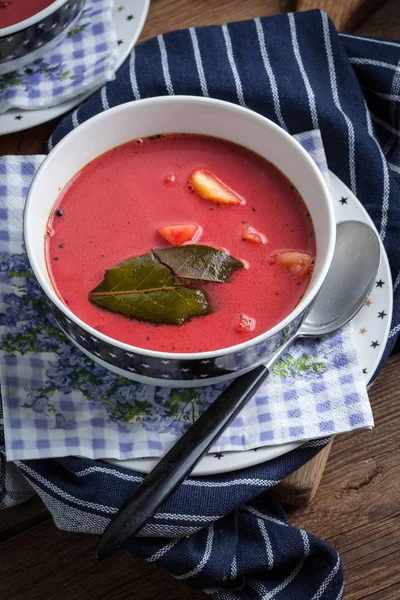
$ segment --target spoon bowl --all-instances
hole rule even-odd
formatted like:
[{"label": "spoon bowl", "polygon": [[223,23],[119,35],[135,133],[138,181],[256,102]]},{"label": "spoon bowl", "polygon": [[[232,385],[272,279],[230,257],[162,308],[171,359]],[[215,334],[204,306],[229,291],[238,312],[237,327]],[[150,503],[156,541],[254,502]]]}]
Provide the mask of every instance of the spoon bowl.
[{"label": "spoon bowl", "polygon": [[354,317],[363,305],[373,285],[380,262],[380,245],[378,237],[369,226],[364,223],[356,221],[346,221],[339,224],[337,228],[337,236],[334,256],[327,276],[315,301],[298,331],[295,337],[314,336],[320,336],[328,334],[341,327]]}]

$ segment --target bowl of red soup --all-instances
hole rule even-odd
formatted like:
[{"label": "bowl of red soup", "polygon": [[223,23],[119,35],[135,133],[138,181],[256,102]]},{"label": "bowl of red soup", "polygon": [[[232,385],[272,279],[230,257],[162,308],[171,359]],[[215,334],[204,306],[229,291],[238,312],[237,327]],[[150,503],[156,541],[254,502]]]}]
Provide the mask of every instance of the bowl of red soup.
[{"label": "bowl of red soup", "polygon": [[79,18],[86,0],[0,0],[0,75],[14,71],[21,68],[45,55],[49,49],[58,43],[68,28],[72,26]]},{"label": "bowl of red soup", "polygon": [[122,105],[95,116],[70,133],[52,150],[39,169],[29,191],[24,218],[25,242],[30,264],[58,324],[74,344],[95,361],[121,375],[146,383],[170,386],[197,386],[228,380],[268,359],[298,327],[327,274],[335,245],[335,222],[329,194],[324,178],[305,150],[287,133],[267,119],[247,109],[218,100],[181,96],[146,99]]}]

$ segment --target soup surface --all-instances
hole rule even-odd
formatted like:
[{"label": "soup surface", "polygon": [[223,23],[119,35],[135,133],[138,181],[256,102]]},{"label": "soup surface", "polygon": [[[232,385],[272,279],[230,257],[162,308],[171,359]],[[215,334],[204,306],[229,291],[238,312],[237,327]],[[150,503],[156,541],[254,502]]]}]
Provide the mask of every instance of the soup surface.
[{"label": "soup surface", "polygon": [[4,28],[20,22],[36,14],[54,2],[54,0],[0,0],[0,28]]},{"label": "soup surface", "polygon": [[[75,314],[98,331],[128,344],[158,351],[185,353],[221,349],[246,341],[272,328],[295,308],[307,288],[311,273],[296,277],[288,266],[273,259],[278,253],[289,250],[315,255],[315,239],[311,219],[300,196],[294,187],[273,165],[254,153],[238,145],[212,137],[190,134],[167,134],[127,143],[103,154],[84,167],[63,190],[50,216],[47,241],[47,260],[50,276],[57,293]],[[199,286],[208,294],[212,310],[211,314],[194,318],[182,325],[155,324],[131,319],[96,306],[88,300],[88,295],[102,280],[106,270],[131,257],[143,255],[154,249],[172,247],[157,230],[166,225],[197,224],[203,229],[200,244],[224,249],[247,266],[236,271],[223,283],[206,283]],[[188,184],[188,176],[198,169],[208,170],[244,200],[245,204],[219,204],[198,195]],[[249,226],[261,235],[261,239],[242,239]]]}]

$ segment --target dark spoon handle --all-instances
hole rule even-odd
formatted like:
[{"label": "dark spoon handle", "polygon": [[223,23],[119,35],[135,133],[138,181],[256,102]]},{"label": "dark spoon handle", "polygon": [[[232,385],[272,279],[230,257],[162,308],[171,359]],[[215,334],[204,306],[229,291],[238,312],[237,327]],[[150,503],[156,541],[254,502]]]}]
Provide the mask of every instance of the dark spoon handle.
[{"label": "dark spoon handle", "polygon": [[96,557],[100,559],[105,558],[110,555],[122,545],[128,538],[138,533],[152,517],[165,499],[171,494],[193,469],[197,463],[236,415],[254,394],[261,384],[267,377],[269,372],[266,366],[261,365],[251,371],[240,376],[228,386],[225,390],[196,421],[160,461],[137,488],[132,496],[111,521],[100,539],[96,549]]}]

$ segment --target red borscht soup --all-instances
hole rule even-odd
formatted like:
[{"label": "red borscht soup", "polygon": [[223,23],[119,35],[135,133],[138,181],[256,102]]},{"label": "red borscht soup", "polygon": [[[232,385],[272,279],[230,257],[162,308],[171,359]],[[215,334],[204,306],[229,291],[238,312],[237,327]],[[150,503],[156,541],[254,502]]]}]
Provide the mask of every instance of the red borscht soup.
[{"label": "red borscht soup", "polygon": [[212,137],[192,134],[164,134],[128,142],[98,157],[82,169],[63,190],[49,219],[46,245],[48,269],[55,291],[72,312],[99,332],[128,344],[157,351],[186,353],[212,351],[236,345],[262,334],[283,320],[299,303],[310,281],[316,248],[313,225],[307,209],[296,189],[277,168],[257,154],[233,143]]},{"label": "red borscht soup", "polygon": [[0,0],[0,28],[4,28],[13,25],[29,18],[38,13],[53,3],[56,0]]}]

